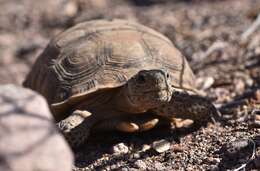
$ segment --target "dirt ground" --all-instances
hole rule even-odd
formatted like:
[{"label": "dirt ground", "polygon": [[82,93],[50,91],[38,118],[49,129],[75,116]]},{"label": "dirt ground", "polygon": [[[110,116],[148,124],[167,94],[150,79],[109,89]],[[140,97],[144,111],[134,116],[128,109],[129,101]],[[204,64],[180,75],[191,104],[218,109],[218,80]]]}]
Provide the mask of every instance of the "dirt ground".
[{"label": "dirt ground", "polygon": [[[187,58],[196,76],[198,89],[212,101],[221,112],[223,121],[198,128],[172,130],[164,128],[157,128],[144,133],[134,134],[124,134],[115,132],[101,133],[97,135],[92,135],[87,143],[75,150],[76,161],[74,171],[93,170],[193,170],[260,170],[260,136],[259,132],[260,122],[260,25],[257,30],[252,29],[260,18],[260,0],[254,0],[130,0],[47,0],[43,1],[27,0],[0,0],[0,84],[10,83],[20,84],[30,69],[37,56],[45,47],[51,38],[63,30],[79,22],[95,19],[102,19],[121,18],[139,22],[156,30],[169,37]],[[152,144],[159,140],[164,140],[170,142],[170,148],[161,154],[152,148]],[[120,143],[124,143],[125,153],[116,154],[112,149]]]}]

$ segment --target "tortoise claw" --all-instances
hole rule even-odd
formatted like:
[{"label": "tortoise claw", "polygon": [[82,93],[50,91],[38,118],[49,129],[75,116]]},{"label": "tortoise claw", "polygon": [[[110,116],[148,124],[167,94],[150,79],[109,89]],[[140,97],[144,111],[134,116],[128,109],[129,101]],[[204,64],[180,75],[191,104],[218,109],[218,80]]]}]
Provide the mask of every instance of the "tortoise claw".
[{"label": "tortoise claw", "polygon": [[172,119],[172,123],[175,129],[176,128],[189,128],[192,124],[193,126],[194,121],[189,119],[174,118]]},{"label": "tortoise claw", "polygon": [[145,123],[140,125],[140,127],[139,131],[144,131],[152,129],[154,126],[155,128],[155,124],[156,126],[159,121],[159,120],[160,119],[156,118],[151,120],[147,122],[145,122]]},{"label": "tortoise claw", "polygon": [[122,122],[120,123],[116,126],[116,128],[117,130],[125,132],[129,132],[130,133],[131,132],[135,132],[139,130],[139,126],[137,124],[128,122]]}]

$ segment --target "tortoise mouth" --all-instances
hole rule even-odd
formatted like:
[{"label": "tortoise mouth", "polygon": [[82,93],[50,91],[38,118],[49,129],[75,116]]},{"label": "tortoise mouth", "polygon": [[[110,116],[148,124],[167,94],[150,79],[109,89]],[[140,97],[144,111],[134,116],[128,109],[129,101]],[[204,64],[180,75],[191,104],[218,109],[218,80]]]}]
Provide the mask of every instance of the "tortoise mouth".
[{"label": "tortoise mouth", "polygon": [[172,96],[172,94],[170,90],[168,89],[162,89],[160,90],[151,90],[136,94],[132,94],[129,96],[128,97],[129,101],[135,106],[138,106],[142,108],[146,108],[148,110],[152,108],[154,108],[170,101]]},{"label": "tortoise mouth", "polygon": [[134,93],[133,96],[141,96],[147,94],[160,94],[160,92],[168,92],[169,91],[167,87],[162,89],[147,90],[142,91],[137,93]]}]

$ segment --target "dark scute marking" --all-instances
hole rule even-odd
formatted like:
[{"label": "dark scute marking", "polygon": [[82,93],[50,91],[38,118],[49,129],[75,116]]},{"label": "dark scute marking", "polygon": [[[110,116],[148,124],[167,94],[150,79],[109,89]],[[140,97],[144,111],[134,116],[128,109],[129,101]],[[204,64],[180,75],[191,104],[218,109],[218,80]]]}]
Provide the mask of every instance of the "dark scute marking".
[{"label": "dark scute marking", "polygon": [[108,44],[109,45],[102,44],[104,45],[99,46],[97,53],[96,52],[97,65],[101,66],[100,67],[107,64],[107,60],[108,62],[111,57],[112,57],[113,53],[113,50],[112,45]]},{"label": "dark scute marking", "polygon": [[[90,56],[95,54],[86,54],[79,49],[77,49],[81,44],[85,44],[85,45],[91,42],[95,44],[97,44],[96,40],[98,40],[99,34],[95,32],[92,33],[88,34],[84,36],[70,42],[63,48],[63,52],[59,54],[59,61],[56,65],[58,71],[59,70],[64,78],[68,77],[69,80],[71,76],[72,77],[75,78],[81,71],[83,75],[83,73],[86,72],[90,72],[88,71],[94,72],[91,70],[95,70],[95,69],[94,65],[90,65],[90,63],[92,64],[96,64],[97,66],[96,60],[98,60],[93,57]],[[95,60],[90,60],[90,59],[94,59]],[[90,51],[90,53],[94,53],[92,52]],[[88,67],[85,66],[87,65]]]},{"label": "dark scute marking", "polygon": [[86,92],[91,89],[95,88],[97,83],[96,82],[95,80],[91,79],[89,80],[88,80],[84,82],[79,85],[76,86],[72,88],[72,94],[80,94]]},{"label": "dark scute marking", "polygon": [[131,67],[134,68],[138,68],[140,66],[140,62],[129,62],[125,64],[122,66],[125,70],[126,69]]},{"label": "dark scute marking", "polygon": [[[99,76],[101,80],[103,83],[104,84],[106,84],[108,80],[108,83],[122,83],[126,82],[127,79],[125,75],[121,70],[120,68],[112,67],[106,67],[105,69],[104,67],[104,72],[103,74],[99,74]],[[104,80],[105,82],[103,82]]]},{"label": "dark scute marking", "polygon": [[[64,81],[70,82],[71,85],[79,84],[80,83],[84,81],[82,80],[90,79],[97,73],[100,68],[100,67],[95,61],[89,62],[91,61],[82,62],[82,64],[78,65],[69,65],[72,64],[68,61],[69,64],[62,64],[64,65],[59,64],[55,65],[55,69],[60,78],[59,80],[61,81],[66,80]],[[85,58],[83,57],[78,57],[81,58]],[[62,66],[65,65],[66,67]],[[87,59],[86,56],[85,59]],[[69,58],[68,56],[67,58]]]},{"label": "dark scute marking", "polygon": [[151,48],[153,47],[150,47],[148,43],[142,38],[141,37],[141,42],[140,43],[143,49],[147,56],[149,56],[151,61],[154,62],[155,62],[154,59],[155,59],[152,51],[155,50]]},{"label": "dark scute marking", "polygon": [[180,71],[181,69],[181,67],[177,64],[173,63],[169,63],[169,61],[165,59],[167,59],[167,57],[161,56],[160,57],[159,50],[154,46],[150,46],[144,38],[140,39],[142,40],[140,44],[142,45],[144,52],[148,55],[146,56],[150,56],[150,61],[151,59],[153,63],[159,63],[165,68],[167,68],[173,71],[175,70],[176,71]]}]

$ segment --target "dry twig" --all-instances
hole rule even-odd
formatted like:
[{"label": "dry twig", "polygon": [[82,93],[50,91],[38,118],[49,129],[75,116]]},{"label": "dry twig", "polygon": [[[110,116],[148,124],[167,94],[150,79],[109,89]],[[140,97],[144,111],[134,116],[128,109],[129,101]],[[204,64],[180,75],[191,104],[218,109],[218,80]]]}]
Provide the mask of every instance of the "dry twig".
[{"label": "dry twig", "polygon": [[252,24],[241,36],[241,42],[247,42],[251,34],[252,35],[258,28],[259,26],[260,28],[260,15],[259,13],[256,19]]}]

